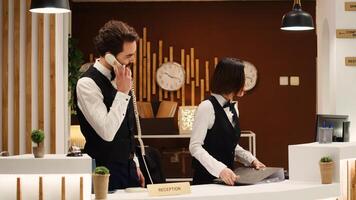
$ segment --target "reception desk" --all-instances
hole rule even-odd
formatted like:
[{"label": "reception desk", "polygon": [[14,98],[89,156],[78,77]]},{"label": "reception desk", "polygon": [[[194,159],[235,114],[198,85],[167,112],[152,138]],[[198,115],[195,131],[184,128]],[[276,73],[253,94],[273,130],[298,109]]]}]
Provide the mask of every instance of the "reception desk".
[{"label": "reception desk", "polygon": [[[148,195],[148,192],[134,193],[128,193],[123,190],[119,190],[112,194],[108,194],[108,200],[122,200],[145,199],[174,200],[215,200],[219,199],[230,200],[228,199],[235,200],[237,199],[246,200],[312,200],[330,198],[339,196],[340,192],[338,183],[323,185],[319,183],[307,182],[301,182],[283,181],[283,182],[263,184],[248,186],[227,186],[214,184],[191,186],[191,194],[175,196],[170,196],[152,197]],[[94,199],[94,194],[91,198]]]},{"label": "reception desk", "polygon": [[85,154],[81,157],[67,157],[63,154],[47,154],[42,158],[36,158],[31,154],[25,154],[23,155],[4,157],[0,157],[0,200],[26,199],[25,200],[39,199],[40,195],[44,199],[75,199],[82,200],[91,198],[91,184],[92,160],[89,156]]},{"label": "reception desk", "polygon": [[330,156],[334,162],[334,166],[333,181],[340,183],[341,196],[340,194],[341,199],[356,199],[356,188],[355,190],[356,180],[353,178],[355,173],[356,167],[356,142],[334,142],[332,143],[324,144],[314,143],[310,143],[293,145],[289,145],[289,179],[292,181],[307,181],[316,182],[321,180],[320,173],[319,162],[321,157],[326,156]]}]

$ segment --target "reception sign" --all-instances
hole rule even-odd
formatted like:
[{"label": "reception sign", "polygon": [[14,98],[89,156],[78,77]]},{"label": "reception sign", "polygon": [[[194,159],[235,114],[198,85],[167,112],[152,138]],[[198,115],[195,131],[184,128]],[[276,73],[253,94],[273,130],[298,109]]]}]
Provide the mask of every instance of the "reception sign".
[{"label": "reception sign", "polygon": [[356,57],[346,57],[345,60],[345,65],[348,66],[356,66]]},{"label": "reception sign", "polygon": [[337,29],[336,32],[336,37],[339,38],[356,38],[356,29]]},{"label": "reception sign", "polygon": [[356,11],[356,2],[345,2],[345,11]]}]

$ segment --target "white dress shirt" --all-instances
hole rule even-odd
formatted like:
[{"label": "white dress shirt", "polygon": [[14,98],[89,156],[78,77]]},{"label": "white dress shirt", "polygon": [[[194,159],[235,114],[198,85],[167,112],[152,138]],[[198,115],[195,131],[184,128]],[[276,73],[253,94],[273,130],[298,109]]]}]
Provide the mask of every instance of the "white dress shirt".
[{"label": "white dress shirt", "polygon": [[[212,156],[202,147],[208,130],[211,129],[214,124],[215,120],[215,116],[214,109],[212,103],[208,100],[204,100],[206,101],[201,102],[197,109],[193,126],[189,147],[192,156],[198,160],[207,170],[211,174],[216,177],[219,177],[220,172],[227,167],[225,164],[217,160]],[[237,145],[235,148],[235,155],[238,161],[246,166],[250,166],[252,162],[256,159],[249,151],[244,150],[241,146]],[[227,101],[223,96],[216,94],[211,93],[213,97],[214,96],[222,107]],[[227,106],[224,110],[230,122],[234,127],[235,125],[232,119],[233,114]],[[236,102],[235,109],[239,117],[239,113]]]},{"label": "white dress shirt", "polygon": [[[77,103],[79,108],[88,122],[102,139],[109,142],[113,140],[123,121],[125,117],[127,108],[131,97],[128,95],[119,91],[117,91],[116,95],[112,104],[108,112],[103,100],[104,98],[100,88],[94,81],[94,80],[88,77],[83,77],[78,80],[76,88],[77,94]],[[100,63],[97,59],[93,66],[101,73],[110,80],[111,80],[111,71]],[[137,158],[135,155],[134,160],[139,167]],[[116,88],[115,81],[112,81],[112,85]]]}]

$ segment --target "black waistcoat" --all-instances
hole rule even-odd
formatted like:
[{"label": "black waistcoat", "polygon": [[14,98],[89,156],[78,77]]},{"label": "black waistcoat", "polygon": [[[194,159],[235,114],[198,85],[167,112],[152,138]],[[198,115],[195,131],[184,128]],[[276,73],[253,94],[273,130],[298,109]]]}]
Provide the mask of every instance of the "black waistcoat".
[{"label": "black waistcoat", "polygon": [[[212,156],[219,161],[225,164],[229,168],[233,170],[234,166],[235,148],[238,143],[240,136],[240,130],[239,123],[236,124],[235,129],[229,120],[224,110],[215,97],[211,96],[207,99],[212,103],[214,109],[215,115],[215,119],[214,124],[211,129],[208,130],[204,142],[203,148]],[[212,175],[201,165],[199,161],[194,158],[192,163],[193,169],[193,184],[208,184],[213,182],[216,177]]]},{"label": "black waistcoat", "polygon": [[[133,108],[132,97],[129,103],[125,117],[122,123],[113,140],[109,142],[102,139],[96,132],[86,119],[81,111],[77,105],[76,107],[78,120],[79,120],[81,130],[86,140],[84,151],[94,159],[96,159],[96,162],[101,164],[114,161],[127,162],[134,152],[135,148],[134,129],[134,112]],[[91,78],[97,84],[101,91],[103,96],[103,100],[108,112],[109,112],[111,106],[116,95],[117,91],[113,86],[108,78],[98,71],[95,67],[92,66],[81,76]],[[76,106],[77,104],[76,95],[75,95],[74,102]]]}]

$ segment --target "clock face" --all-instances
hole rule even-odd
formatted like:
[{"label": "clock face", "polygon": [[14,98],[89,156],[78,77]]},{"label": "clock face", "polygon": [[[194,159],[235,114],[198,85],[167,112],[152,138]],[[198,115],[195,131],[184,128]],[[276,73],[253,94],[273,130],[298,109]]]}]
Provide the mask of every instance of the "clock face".
[{"label": "clock face", "polygon": [[257,70],[255,66],[251,63],[246,61],[244,61],[245,82],[244,90],[247,91],[248,91],[255,87],[255,86],[257,82]]},{"label": "clock face", "polygon": [[179,64],[175,62],[166,62],[160,66],[156,73],[156,79],[158,84],[162,89],[170,91],[175,91],[179,89],[184,85],[185,77],[185,72],[182,66]]}]

